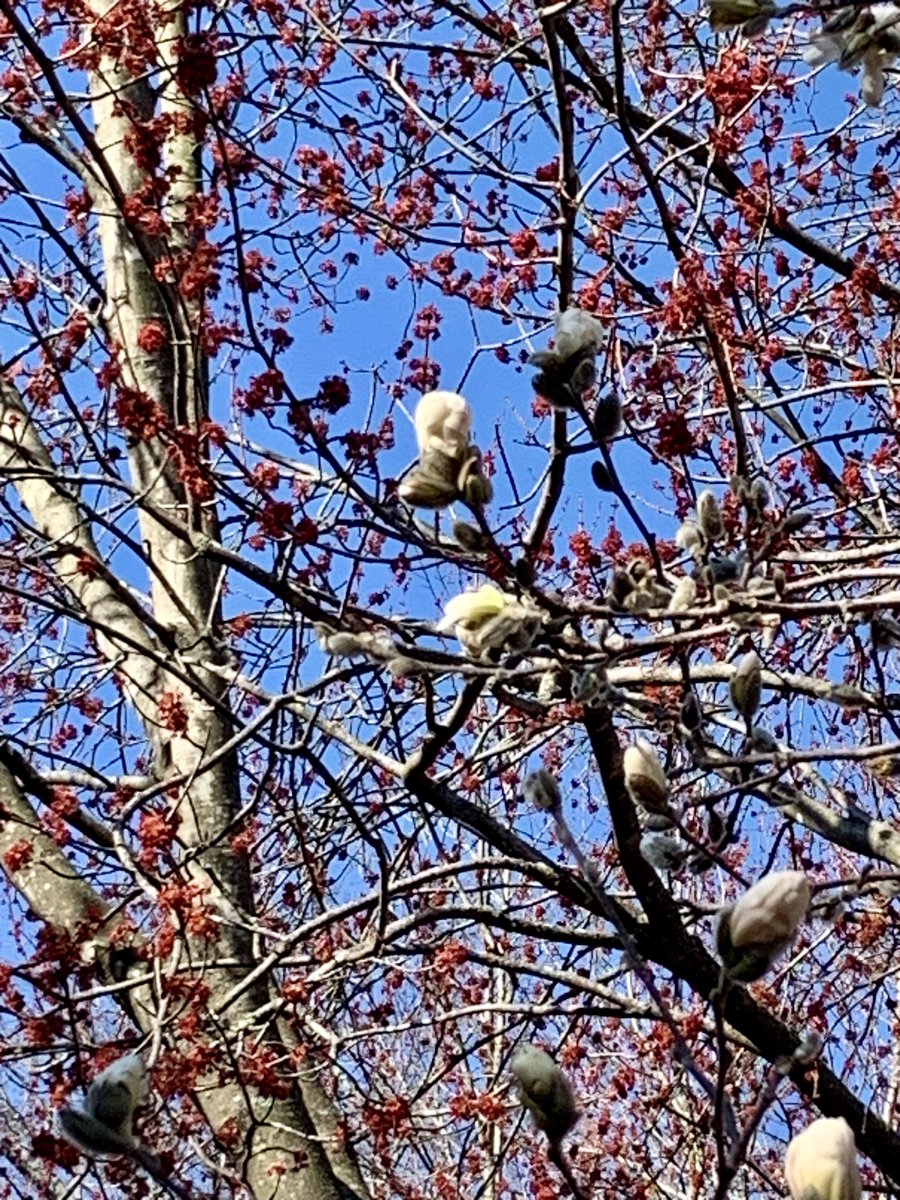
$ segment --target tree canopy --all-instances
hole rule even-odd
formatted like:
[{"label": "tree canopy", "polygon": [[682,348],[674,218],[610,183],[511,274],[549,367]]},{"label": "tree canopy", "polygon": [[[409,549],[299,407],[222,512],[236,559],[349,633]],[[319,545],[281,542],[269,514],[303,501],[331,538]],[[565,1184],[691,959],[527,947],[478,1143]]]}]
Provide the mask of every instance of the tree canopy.
[{"label": "tree canopy", "polygon": [[0,1198],[146,1197],[165,1187],[206,1200],[487,1200],[624,1195],[633,1200],[739,1200],[772,1195],[841,1200],[900,1188],[897,893],[900,880],[900,625],[899,94],[900,7],[744,0],[510,2],[0,0],[0,629],[0,1157]]}]

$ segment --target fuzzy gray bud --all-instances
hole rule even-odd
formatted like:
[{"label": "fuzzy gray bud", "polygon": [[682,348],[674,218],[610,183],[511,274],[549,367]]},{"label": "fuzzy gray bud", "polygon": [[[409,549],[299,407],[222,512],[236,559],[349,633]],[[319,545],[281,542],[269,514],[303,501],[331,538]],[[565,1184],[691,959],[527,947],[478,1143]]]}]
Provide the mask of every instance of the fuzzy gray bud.
[{"label": "fuzzy gray bud", "polygon": [[708,541],[716,541],[724,535],[724,526],[720,507],[716,498],[711,490],[705,490],[700,495],[697,502],[697,516],[699,528]]},{"label": "fuzzy gray bud", "polygon": [[537,1127],[546,1133],[551,1142],[555,1144],[577,1123],[578,1115],[573,1090],[567,1078],[549,1054],[534,1045],[521,1047],[513,1059],[509,1068],[517,1081],[522,1103],[531,1114]]},{"label": "fuzzy gray bud", "polygon": [[544,768],[540,768],[527,776],[523,785],[523,794],[536,808],[553,813],[560,811],[562,803],[562,797],[558,782],[552,773]]},{"label": "fuzzy gray bud", "polygon": [[697,524],[692,521],[685,521],[678,529],[675,540],[678,547],[696,558],[702,554],[705,544],[705,540]]},{"label": "fuzzy gray bud", "polygon": [[730,682],[730,697],[735,710],[748,719],[753,716],[759,706],[761,698],[761,686],[762,665],[758,654],[753,650],[744,655],[734,670]]}]

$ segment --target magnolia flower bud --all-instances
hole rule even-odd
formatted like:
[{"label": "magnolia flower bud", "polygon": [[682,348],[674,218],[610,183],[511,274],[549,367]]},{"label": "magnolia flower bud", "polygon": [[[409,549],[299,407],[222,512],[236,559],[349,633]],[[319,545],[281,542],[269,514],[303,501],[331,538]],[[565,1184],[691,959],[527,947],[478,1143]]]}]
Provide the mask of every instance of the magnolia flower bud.
[{"label": "magnolia flower bud", "polygon": [[484,473],[482,451],[476,446],[470,446],[458,471],[457,484],[458,489],[468,504],[475,505],[489,503],[493,496],[493,487],[491,481]]},{"label": "magnolia flower bud", "polygon": [[613,477],[605,464],[599,461],[592,462],[591,471],[592,479],[596,487],[603,492],[616,492],[615,483]]},{"label": "magnolia flower bud", "polygon": [[462,495],[467,504],[474,507],[489,504],[493,498],[493,484],[487,476],[479,472],[468,473],[461,489]]},{"label": "magnolia flower bud", "polygon": [[499,614],[510,602],[510,597],[490,584],[485,584],[475,591],[465,592],[450,599],[444,606],[444,616],[437,626],[438,631],[444,632],[460,624],[474,628]]},{"label": "magnolia flower bud", "polygon": [[697,594],[697,586],[695,580],[688,576],[684,576],[677,584],[669,602],[669,611],[678,612],[688,610],[695,605]]},{"label": "magnolia flower bud", "polygon": [[766,483],[763,479],[758,477],[753,482],[750,489],[750,506],[756,515],[761,516],[770,503],[770,495],[768,487]]},{"label": "magnolia flower bud", "polygon": [[697,503],[697,515],[699,527],[705,538],[710,541],[715,541],[724,535],[724,526],[720,507],[712,491],[706,490],[700,494]]},{"label": "magnolia flower bud", "polygon": [[744,655],[734,670],[730,683],[730,697],[735,710],[748,719],[753,716],[759,706],[761,698],[761,681],[762,665],[758,654],[753,650]]},{"label": "magnolia flower bud", "polygon": [[688,852],[687,847],[677,838],[665,833],[653,831],[645,833],[640,839],[640,852],[647,862],[657,870],[675,870],[682,864]]},{"label": "magnolia flower bud", "polygon": [[432,449],[423,453],[417,466],[412,469],[398,486],[398,493],[401,499],[415,507],[434,509],[446,507],[457,499],[459,466],[456,459],[438,449]]},{"label": "magnolia flower bud", "polygon": [[468,446],[472,421],[472,412],[464,397],[454,392],[442,391],[432,391],[422,396],[416,407],[414,421],[420,457],[436,450],[455,459],[460,458]]},{"label": "magnolia flower bud", "polygon": [[620,431],[622,426],[622,406],[616,391],[608,391],[598,398],[595,407],[592,420],[592,426],[594,437],[599,441],[605,441],[613,439]]},{"label": "magnolia flower bud", "polygon": [[537,1127],[546,1133],[552,1143],[558,1143],[575,1124],[579,1115],[576,1108],[574,1094],[568,1079],[549,1054],[533,1044],[518,1050],[511,1062],[510,1069],[517,1081],[521,1100],[526,1109],[530,1112]]},{"label": "magnolia flower bud", "polygon": [[761,977],[791,943],[808,910],[811,894],[809,883],[801,871],[790,870],[769,873],[755,884],[732,906],[722,911],[717,932],[717,946],[727,974],[736,981],[749,982]]},{"label": "magnolia flower bud", "polygon": [[501,612],[483,622],[474,624],[466,623],[458,624],[455,631],[457,638],[469,654],[475,657],[481,657],[492,650],[501,648],[514,653],[523,653],[530,649],[540,629],[541,621],[540,615],[535,610],[511,601]]},{"label": "magnolia flower bud", "polygon": [[704,550],[705,540],[698,526],[692,521],[685,521],[679,528],[676,534],[676,544],[679,548],[695,557],[699,556]]},{"label": "magnolia flower bud", "polygon": [[555,319],[556,328],[554,349],[559,358],[565,360],[583,351],[596,352],[602,344],[604,335],[602,323],[596,318],[579,308],[570,308],[558,314]]},{"label": "magnolia flower bud", "polygon": [[669,786],[665,772],[653,748],[643,739],[638,739],[636,743],[625,750],[623,758],[623,767],[627,789],[635,802],[650,812],[665,814],[669,812],[668,799]]},{"label": "magnolia flower bud", "polygon": [[387,669],[394,678],[403,679],[428,674],[427,666],[415,659],[402,655],[396,655],[387,660]]},{"label": "magnolia flower bud", "polygon": [[785,1175],[792,1200],[860,1200],[861,1188],[854,1135],[845,1118],[819,1118],[791,1140],[785,1154]]},{"label": "magnolia flower bud", "polygon": [[477,552],[485,549],[485,539],[480,530],[465,521],[455,521],[452,528],[453,537],[463,550],[470,552]]},{"label": "magnolia flower bud", "polygon": [[553,813],[557,812],[561,809],[562,799],[559,785],[555,777],[546,768],[540,768],[527,776],[523,785],[523,792],[526,798],[539,809]]},{"label": "magnolia flower bud", "polygon": [[813,513],[808,510],[800,509],[784,517],[781,523],[781,531],[786,534],[790,534],[802,530],[813,518]]},{"label": "magnolia flower bud", "polygon": [[60,1128],[68,1140],[88,1154],[99,1156],[127,1153],[137,1146],[132,1127],[135,1110],[146,1097],[149,1089],[146,1067],[139,1055],[129,1054],[115,1061],[95,1079],[88,1090],[83,1110],[66,1107],[59,1112]]},{"label": "magnolia flower bud", "polygon": [[707,0],[709,11],[709,22],[714,31],[720,31],[739,25],[746,37],[757,36],[764,32],[772,15],[776,13],[776,5],[770,0]]},{"label": "magnolia flower bud", "polygon": [[323,623],[315,623],[314,629],[321,648],[326,653],[336,658],[351,657],[364,652],[364,647],[359,637],[355,634],[345,631],[333,631]]}]

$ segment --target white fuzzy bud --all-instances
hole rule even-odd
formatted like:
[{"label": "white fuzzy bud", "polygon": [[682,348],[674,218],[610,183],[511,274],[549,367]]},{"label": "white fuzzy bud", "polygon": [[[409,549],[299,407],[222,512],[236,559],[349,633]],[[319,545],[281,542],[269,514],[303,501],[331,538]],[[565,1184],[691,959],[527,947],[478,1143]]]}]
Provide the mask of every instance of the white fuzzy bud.
[{"label": "white fuzzy bud", "polygon": [[540,768],[527,776],[523,785],[523,793],[527,800],[539,809],[553,813],[557,812],[561,809],[562,799],[559,783],[551,772],[544,768]]},{"label": "white fuzzy bud", "polygon": [[533,1044],[519,1049],[511,1061],[510,1069],[517,1081],[522,1102],[531,1114],[537,1127],[546,1133],[552,1143],[558,1143],[577,1121],[578,1115],[573,1091],[567,1078],[548,1053]]},{"label": "white fuzzy bud", "polygon": [[435,450],[458,460],[464,454],[469,443],[472,420],[472,412],[465,398],[457,393],[446,391],[432,391],[422,396],[416,407],[414,421],[420,457]]},{"label": "white fuzzy bud", "polygon": [[809,908],[811,893],[808,881],[801,871],[790,870],[769,873],[756,883],[731,907],[724,910],[720,917],[717,935],[718,949],[728,975],[737,981],[748,982],[760,978],[791,943]]},{"label": "white fuzzy bud", "polygon": [[88,1089],[83,1110],[64,1108],[59,1113],[60,1127],[68,1140],[88,1154],[99,1156],[126,1153],[137,1146],[132,1127],[135,1110],[146,1097],[150,1088],[145,1064],[138,1054],[129,1054],[115,1061],[96,1077]]},{"label": "white fuzzy bud", "polygon": [[720,507],[716,498],[712,491],[706,490],[700,494],[697,503],[697,515],[699,527],[705,538],[710,541],[717,541],[724,533],[724,526]]},{"label": "white fuzzy bud", "polygon": [[691,576],[684,576],[675,587],[669,602],[669,610],[673,612],[687,611],[694,606],[697,596],[697,584]]},{"label": "white fuzzy bud", "polygon": [[597,318],[578,308],[570,308],[556,315],[555,352],[561,360],[565,360],[584,350],[592,349],[596,351],[602,345],[604,333],[602,324]]},{"label": "white fuzzy bud", "polygon": [[789,1142],[785,1156],[785,1175],[792,1200],[860,1200],[861,1187],[854,1134],[844,1118],[817,1119]]},{"label": "white fuzzy bud", "polygon": [[699,556],[702,552],[705,544],[704,538],[697,524],[692,521],[685,521],[678,529],[675,540],[679,548],[695,557]]},{"label": "white fuzzy bud", "polygon": [[664,769],[652,746],[643,739],[639,739],[636,743],[625,750],[623,758],[623,767],[627,789],[635,802],[648,811],[663,814],[668,813],[668,782]]},{"label": "white fuzzy bud", "polygon": [[750,651],[742,657],[733,672],[729,685],[731,701],[736,711],[748,719],[753,716],[759,706],[761,698],[761,684],[762,664],[758,654],[754,651]]}]

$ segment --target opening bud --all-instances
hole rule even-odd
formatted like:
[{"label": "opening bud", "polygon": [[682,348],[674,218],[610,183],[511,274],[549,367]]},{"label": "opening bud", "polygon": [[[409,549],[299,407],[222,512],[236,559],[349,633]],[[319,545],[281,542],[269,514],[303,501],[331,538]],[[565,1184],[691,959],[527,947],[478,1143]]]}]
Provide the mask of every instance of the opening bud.
[{"label": "opening bud", "polygon": [[727,974],[736,982],[750,982],[761,977],[790,945],[809,908],[811,893],[808,881],[801,871],[790,870],[770,873],[753,885],[736,903],[721,913],[717,933],[717,946]]},{"label": "opening bud", "polygon": [[417,404],[414,417],[415,428],[420,457],[436,450],[456,459],[460,458],[468,446],[472,421],[472,412],[466,400],[459,394],[447,391],[434,391],[424,394]]},{"label": "opening bud", "polygon": [[845,1118],[817,1119],[789,1142],[785,1156],[785,1175],[792,1200],[860,1200],[861,1186],[854,1135]]},{"label": "opening bud", "polygon": [[667,777],[660,761],[650,744],[643,739],[638,739],[636,743],[626,749],[623,758],[623,768],[627,788],[633,800],[643,808],[652,813],[667,814],[669,810],[668,799],[669,786]]}]

